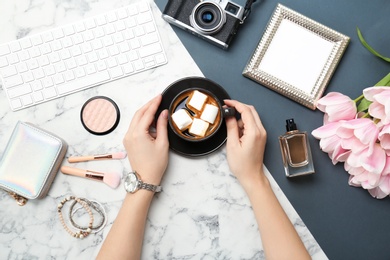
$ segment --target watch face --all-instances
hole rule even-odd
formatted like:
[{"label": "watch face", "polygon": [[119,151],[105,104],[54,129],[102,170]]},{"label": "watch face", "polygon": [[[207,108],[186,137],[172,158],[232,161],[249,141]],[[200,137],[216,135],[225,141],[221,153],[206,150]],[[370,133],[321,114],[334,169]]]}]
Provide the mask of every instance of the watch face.
[{"label": "watch face", "polygon": [[136,174],[132,173],[129,173],[126,177],[124,182],[124,186],[126,191],[132,193],[136,191],[138,186],[138,182],[139,182],[137,177]]}]

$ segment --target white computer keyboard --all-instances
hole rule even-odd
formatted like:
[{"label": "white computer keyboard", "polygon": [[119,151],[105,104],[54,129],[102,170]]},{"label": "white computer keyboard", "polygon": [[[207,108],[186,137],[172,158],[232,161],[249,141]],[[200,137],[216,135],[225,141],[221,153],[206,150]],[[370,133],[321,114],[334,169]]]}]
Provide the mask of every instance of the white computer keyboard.
[{"label": "white computer keyboard", "polygon": [[12,111],[18,110],[60,97],[91,87],[150,69],[167,63],[166,55],[153,16],[149,3],[145,2],[139,2],[119,9],[29,37],[23,38],[0,46],[0,77]]}]

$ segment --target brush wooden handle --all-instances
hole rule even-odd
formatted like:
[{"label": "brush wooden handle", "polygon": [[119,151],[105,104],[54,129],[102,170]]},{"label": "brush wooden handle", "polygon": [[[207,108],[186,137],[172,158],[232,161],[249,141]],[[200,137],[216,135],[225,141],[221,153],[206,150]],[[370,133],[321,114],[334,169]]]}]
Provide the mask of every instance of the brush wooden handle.
[{"label": "brush wooden handle", "polygon": [[80,168],[75,168],[67,166],[62,166],[61,168],[61,172],[65,174],[77,176],[82,177],[86,177],[86,176],[88,172],[87,170],[79,169]]},{"label": "brush wooden handle", "polygon": [[93,156],[75,156],[73,157],[69,157],[68,160],[69,163],[83,162],[88,161],[94,160],[96,158]]}]

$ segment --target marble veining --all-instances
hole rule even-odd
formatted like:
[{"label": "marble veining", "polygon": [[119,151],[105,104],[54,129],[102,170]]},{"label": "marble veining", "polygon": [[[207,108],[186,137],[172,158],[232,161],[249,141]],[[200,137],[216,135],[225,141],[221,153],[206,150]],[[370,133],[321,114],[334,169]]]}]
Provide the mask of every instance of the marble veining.
[{"label": "marble veining", "polygon": [[[239,183],[229,170],[226,160],[226,151],[224,147],[208,156],[197,158],[187,158],[171,152],[168,169],[162,183],[165,191],[155,196],[147,222],[142,259],[264,259],[260,236],[250,203]],[[161,13],[152,1],[152,6],[168,58],[167,65],[80,92],[33,107],[16,112],[10,110],[4,91],[0,88],[0,147],[5,147],[13,128],[18,120],[30,122],[57,134],[67,141],[69,145],[67,156],[76,155],[88,155],[119,151],[123,151],[122,139],[136,110],[147,101],[162,91],[171,83],[180,78],[191,76],[202,76],[201,72],[194,62],[169,25],[161,19]],[[6,193],[0,190],[0,259],[94,259],[116,216],[125,194],[122,186],[115,190],[102,183],[58,173],[47,197],[40,200],[31,200],[22,208]],[[43,0],[25,0],[11,1],[0,0],[0,44],[27,36],[129,4],[131,0],[79,0],[75,1]],[[57,214],[57,203],[68,194],[100,201],[107,211],[108,223],[105,229],[82,240],[75,239],[68,235],[62,227]],[[108,136],[93,136],[82,127],[79,116],[83,103],[91,97],[97,95],[108,96],[117,103],[121,112],[121,118],[118,127]],[[314,259],[327,259],[325,254],[280,189],[268,171],[265,170],[280,201]],[[127,160],[104,161],[79,163],[76,167],[100,171],[117,171],[123,174],[131,169]]]}]

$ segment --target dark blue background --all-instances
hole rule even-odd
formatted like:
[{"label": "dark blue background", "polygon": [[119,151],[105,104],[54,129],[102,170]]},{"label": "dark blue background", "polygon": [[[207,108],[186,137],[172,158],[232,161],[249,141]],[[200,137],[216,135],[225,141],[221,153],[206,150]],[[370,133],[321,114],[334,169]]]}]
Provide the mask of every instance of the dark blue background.
[{"label": "dark blue background", "polygon": [[[253,6],[252,14],[241,29],[227,52],[179,29],[173,28],[205,76],[223,86],[232,98],[255,106],[267,130],[268,136],[265,160],[265,164],[279,185],[320,245],[330,259],[390,259],[390,199],[379,200],[373,199],[365,189],[348,186],[348,175],[341,164],[334,166],[328,156],[320,150],[317,140],[309,135],[316,171],[316,175],[287,179],[284,173],[278,140],[278,136],[285,132],[285,119],[294,118],[300,130],[310,132],[323,124],[323,113],[317,110],[313,111],[242,76],[242,72],[259,41],[270,17],[278,2],[269,0],[257,1]],[[355,98],[361,95],[364,88],[374,85],[390,71],[390,64],[369,53],[361,44],[357,36],[356,27],[360,28],[368,43],[385,56],[390,56],[390,2],[386,0],[329,0],[325,1],[315,0],[285,0],[280,3],[300,13],[350,37],[351,41],[325,92],[337,91]],[[156,0],[157,4],[162,11],[167,0]],[[234,1],[241,5],[246,4],[244,0]]]}]

